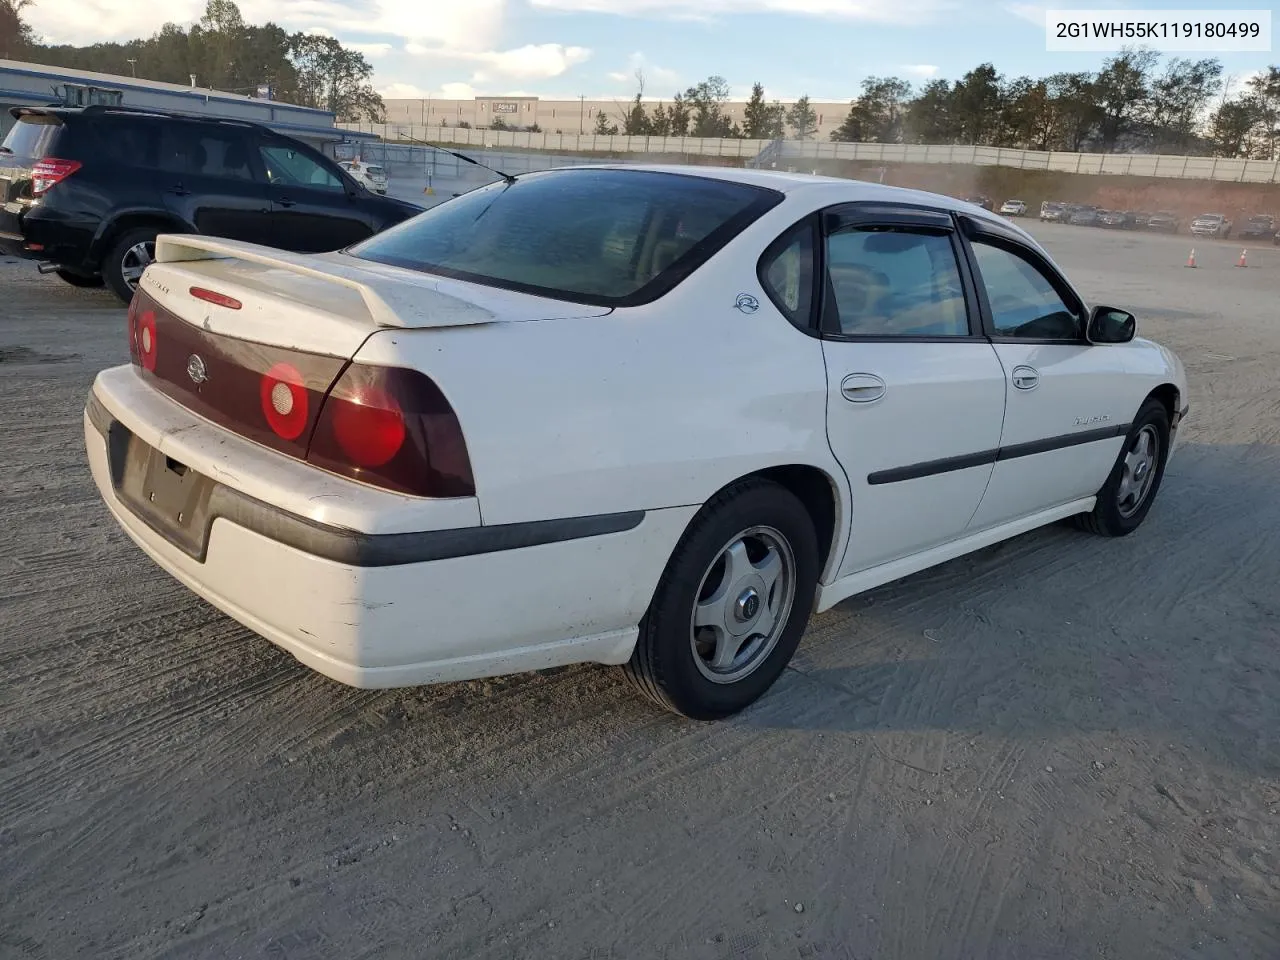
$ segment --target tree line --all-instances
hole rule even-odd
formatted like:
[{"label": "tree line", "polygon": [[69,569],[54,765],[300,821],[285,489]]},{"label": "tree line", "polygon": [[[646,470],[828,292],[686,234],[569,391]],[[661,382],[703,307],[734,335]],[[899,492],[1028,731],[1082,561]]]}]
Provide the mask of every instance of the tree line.
[{"label": "tree line", "polygon": [[[1280,67],[1270,66],[1248,80],[1241,95],[1227,96],[1228,79],[1219,60],[1174,58],[1162,64],[1160,55],[1152,50],[1127,48],[1107,59],[1098,72],[1062,72],[1043,78],[1002,76],[990,62],[979,65],[957,80],[933,79],[918,89],[898,77],[867,77],[839,128],[829,134],[832,141],[974,145],[1077,152],[1146,152],[1270,159],[1280,159]],[[741,124],[729,118],[729,86],[723,77],[713,76],[650,109],[643,101],[644,77],[637,72],[638,88],[634,98],[614,115],[597,113],[594,133],[762,139],[815,138],[818,118],[806,95],[791,105],[766,100],[762,83],[754,84]]]},{"label": "tree line", "polygon": [[169,22],[150,38],[82,46],[44,44],[23,17],[24,11],[39,0],[0,0],[0,58],[26,60],[56,66],[186,85],[194,73],[200,86],[236,93],[254,94],[260,84],[271,85],[275,100],[329,110],[344,122],[384,121],[385,105],[370,83],[373,67],[360,52],[344,48],[334,37],[288,32],[270,21],[262,26],[246,24],[234,0],[208,0],[202,19],[188,30]]}]

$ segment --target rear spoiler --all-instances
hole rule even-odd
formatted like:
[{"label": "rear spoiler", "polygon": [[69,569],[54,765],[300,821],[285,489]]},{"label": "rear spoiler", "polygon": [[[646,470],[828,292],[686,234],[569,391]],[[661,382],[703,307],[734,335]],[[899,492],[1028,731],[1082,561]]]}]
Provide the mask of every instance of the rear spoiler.
[{"label": "rear spoiler", "polygon": [[230,259],[256,263],[346,287],[359,293],[374,324],[385,327],[410,327],[416,325],[405,318],[428,315],[432,327],[478,324],[495,321],[495,315],[486,309],[435,289],[427,278],[420,283],[383,276],[312,254],[300,254],[251,243],[189,234],[161,234],[156,238],[154,261],[162,263]]}]

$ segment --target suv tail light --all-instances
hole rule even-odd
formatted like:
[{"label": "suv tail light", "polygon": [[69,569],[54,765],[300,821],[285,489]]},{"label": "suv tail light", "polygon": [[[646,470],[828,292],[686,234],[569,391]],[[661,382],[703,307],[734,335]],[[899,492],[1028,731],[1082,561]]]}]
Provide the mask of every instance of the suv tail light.
[{"label": "suv tail light", "polygon": [[32,168],[31,181],[32,185],[31,190],[33,197],[38,197],[82,167],[80,161],[51,158],[44,158],[36,162]]},{"label": "suv tail light", "polygon": [[474,497],[475,488],[467,447],[455,412],[433,380],[417,371],[351,363],[345,369],[324,400],[307,454],[307,461],[326,470],[387,489],[416,496],[437,497]]}]

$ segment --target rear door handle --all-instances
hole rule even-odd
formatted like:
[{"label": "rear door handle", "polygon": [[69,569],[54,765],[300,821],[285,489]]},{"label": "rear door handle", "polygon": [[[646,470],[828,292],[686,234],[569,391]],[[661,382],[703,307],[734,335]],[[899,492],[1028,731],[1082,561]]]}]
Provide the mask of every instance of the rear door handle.
[{"label": "rear door handle", "polygon": [[847,400],[854,403],[869,403],[880,399],[885,395],[887,388],[884,380],[874,374],[862,373],[848,374],[841,382],[841,394]]},{"label": "rear door handle", "polygon": [[1039,379],[1038,371],[1032,367],[1024,365],[1020,365],[1013,368],[1012,373],[1012,381],[1016,389],[1027,391],[1033,389],[1038,385]]},{"label": "rear door handle", "polygon": [[279,197],[276,202],[280,205],[287,208],[295,205],[295,201],[289,198],[285,197]]},{"label": "rear door handle", "polygon": [[170,189],[175,195],[182,196],[190,195],[191,191],[187,190],[183,184],[179,183],[173,185]]}]

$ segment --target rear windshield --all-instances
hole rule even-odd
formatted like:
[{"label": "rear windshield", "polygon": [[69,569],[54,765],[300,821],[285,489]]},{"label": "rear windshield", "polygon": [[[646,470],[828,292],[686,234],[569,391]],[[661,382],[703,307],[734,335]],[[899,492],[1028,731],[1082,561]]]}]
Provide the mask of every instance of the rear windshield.
[{"label": "rear windshield", "polygon": [[623,307],[656,299],[689,274],[756,218],[783,199],[780,193],[739,183],[687,175],[647,171],[577,169],[529,176],[511,183],[500,182],[463,194],[348,249],[354,256],[418,270],[583,303]]},{"label": "rear windshield", "polygon": [[60,121],[50,116],[29,116],[19,119],[6,136],[0,153],[9,154],[32,159],[41,159],[49,153],[63,127]]},{"label": "rear windshield", "polygon": [[382,175],[384,171],[382,167],[378,166],[370,165],[365,167],[365,170],[372,175]]}]

